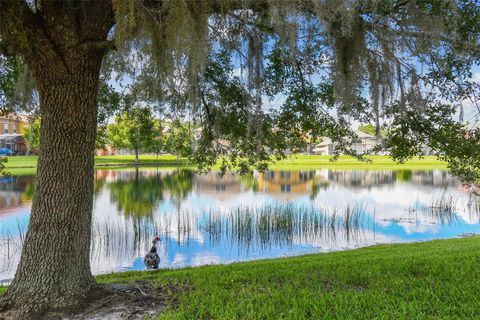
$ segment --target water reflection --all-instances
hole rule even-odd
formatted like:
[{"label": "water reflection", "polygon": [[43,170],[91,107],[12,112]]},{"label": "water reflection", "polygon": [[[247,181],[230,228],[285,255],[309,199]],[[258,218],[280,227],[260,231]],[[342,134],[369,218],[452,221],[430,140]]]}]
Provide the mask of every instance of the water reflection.
[{"label": "water reflection", "polygon": [[183,170],[172,171],[156,170],[141,170],[137,168],[136,170],[127,171],[111,170],[96,171],[95,176],[94,194],[96,196],[101,193],[102,189],[106,187],[109,191],[111,204],[114,205],[117,212],[127,216],[144,217],[151,217],[159,203],[165,200],[169,200],[181,205],[182,200],[186,198],[192,189],[193,175],[193,171]]},{"label": "water reflection", "polygon": [[14,176],[15,177],[0,177],[0,205],[1,213],[4,214],[8,213],[10,211],[15,212],[18,208],[23,207],[30,206],[33,195],[33,190],[34,185],[32,177],[27,176],[23,176],[18,177]]},{"label": "water reflection", "polygon": [[[174,267],[215,263],[226,263],[234,261],[354,248],[381,242],[401,242],[453,237],[465,234],[480,232],[480,200],[463,189],[460,183],[445,171],[346,171],[324,170],[296,171],[273,171],[262,174],[256,173],[243,176],[210,174],[200,175],[187,170],[143,169],[128,168],[119,170],[99,170],[95,172],[95,194],[91,257],[93,272],[98,273],[116,271],[124,269],[143,269],[142,257],[149,247],[151,237],[158,234],[164,240],[160,249],[161,267]],[[12,278],[20,255],[21,243],[27,227],[35,177],[23,176],[0,179],[0,279]]]}]

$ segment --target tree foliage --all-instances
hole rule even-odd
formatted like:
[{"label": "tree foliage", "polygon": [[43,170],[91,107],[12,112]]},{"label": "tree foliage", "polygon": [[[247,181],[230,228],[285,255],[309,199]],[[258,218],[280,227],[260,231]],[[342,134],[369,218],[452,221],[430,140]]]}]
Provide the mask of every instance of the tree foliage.
[{"label": "tree foliage", "polygon": [[183,157],[190,157],[192,153],[193,132],[191,125],[188,123],[183,123],[178,119],[174,119],[168,126],[168,131],[165,136],[164,141],[164,151]]},{"label": "tree foliage", "polygon": [[104,149],[107,143],[107,129],[110,118],[116,114],[121,113],[126,107],[124,103],[125,99],[123,94],[116,91],[108,81],[111,77],[113,70],[112,60],[106,57],[104,65],[104,71],[101,77],[101,83],[98,95],[98,109],[99,109],[97,118],[98,120],[97,126],[96,147],[98,149]]},{"label": "tree foliage", "polygon": [[5,111],[10,101],[12,101],[15,94],[15,87],[17,82],[18,74],[18,67],[15,58],[0,55],[0,105],[5,113]]},{"label": "tree foliage", "polygon": [[23,135],[23,138],[28,148],[29,152],[33,151],[34,150],[38,150],[40,146],[40,119],[38,118],[31,122],[30,125],[25,127]]},{"label": "tree foliage", "polygon": [[114,123],[109,124],[107,130],[107,140],[114,148],[122,148],[134,150],[136,157],[136,161],[138,161],[138,155],[141,150],[148,150],[157,137],[155,129],[155,120],[149,107],[140,107],[136,106],[115,117]]},{"label": "tree foliage", "polygon": [[374,125],[370,124],[365,124],[367,125],[360,125],[358,128],[358,130],[371,135],[375,135],[376,133],[376,129]]},{"label": "tree foliage", "polygon": [[155,119],[154,123],[153,134],[152,133],[153,139],[151,139],[150,144],[147,150],[146,151],[156,154],[158,156],[161,152],[165,150],[165,139],[163,131],[163,127],[161,122],[159,119]]}]

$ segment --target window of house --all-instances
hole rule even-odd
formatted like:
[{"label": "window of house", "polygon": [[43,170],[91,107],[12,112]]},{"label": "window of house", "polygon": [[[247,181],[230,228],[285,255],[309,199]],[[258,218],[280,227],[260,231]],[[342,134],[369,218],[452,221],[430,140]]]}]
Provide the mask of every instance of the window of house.
[{"label": "window of house", "polygon": [[299,171],[299,179],[302,181],[308,180],[310,177],[310,172],[305,172],[301,171],[300,173]]},{"label": "window of house", "polygon": [[281,184],[281,192],[283,193],[287,193],[291,192],[291,185],[289,184]]},{"label": "window of house", "polygon": [[13,126],[13,133],[17,133],[17,126],[15,123]]},{"label": "window of house", "polygon": [[8,127],[8,123],[4,123],[4,133],[8,134],[9,132]]},{"label": "window of house", "polygon": [[282,179],[290,179],[291,177],[291,172],[289,171],[281,171],[280,174]]},{"label": "window of house", "polygon": [[275,172],[271,171],[267,171],[269,172],[266,172],[266,177],[269,179],[274,179],[275,175]]}]

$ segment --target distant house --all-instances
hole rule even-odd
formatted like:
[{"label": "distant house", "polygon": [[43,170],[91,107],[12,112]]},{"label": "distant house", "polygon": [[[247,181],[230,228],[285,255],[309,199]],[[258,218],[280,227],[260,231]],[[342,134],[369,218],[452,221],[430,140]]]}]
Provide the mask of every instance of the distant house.
[{"label": "distant house", "polygon": [[[470,123],[464,124],[463,128],[465,131],[465,135],[463,136],[467,139],[471,139],[469,138],[475,137],[475,133],[480,133],[480,123],[478,122],[473,122],[475,123]],[[420,150],[421,155],[433,155],[441,153],[441,152],[431,149],[425,142],[422,146],[421,151]]]},{"label": "distant house", "polygon": [[[377,140],[375,136],[366,133],[361,131],[356,130],[355,133],[359,138],[352,144],[352,149],[359,153],[367,153],[376,146]],[[327,138],[323,138],[322,142],[316,145],[313,149],[313,153],[320,155],[334,155],[336,145],[331,139]]]},{"label": "distant house", "polygon": [[29,116],[25,115],[8,114],[7,116],[0,117],[0,148],[7,148],[11,150],[13,154],[25,154],[27,150],[27,147],[24,141],[23,136],[24,131],[26,127],[30,125],[30,120]]},{"label": "distant house", "polygon": [[[230,146],[230,142],[226,139],[220,138],[213,141],[214,146],[217,150],[219,152],[223,154],[227,154],[229,151]],[[196,149],[198,148],[198,144],[203,135],[203,129],[201,128],[197,128],[193,130],[193,148]]]},{"label": "distant house", "polygon": [[109,145],[107,145],[102,149],[97,149],[96,152],[96,156],[106,156],[117,155],[118,153],[117,149]]},{"label": "distant house", "polygon": [[197,128],[195,129],[194,130],[194,140],[197,141],[201,139],[202,135],[202,128]]},{"label": "distant house", "polygon": [[312,150],[314,154],[323,155],[332,155],[334,152],[334,145],[331,139],[329,138],[322,138],[322,142],[316,145]]},{"label": "distant house", "polygon": [[30,117],[27,115],[18,115],[11,113],[6,116],[0,116],[0,134],[23,134],[26,127],[30,125]]},{"label": "distant house", "polygon": [[480,123],[478,122],[474,122],[476,123],[468,124],[464,125],[464,126],[466,133],[466,137],[468,138],[472,136],[475,132],[480,132]]}]

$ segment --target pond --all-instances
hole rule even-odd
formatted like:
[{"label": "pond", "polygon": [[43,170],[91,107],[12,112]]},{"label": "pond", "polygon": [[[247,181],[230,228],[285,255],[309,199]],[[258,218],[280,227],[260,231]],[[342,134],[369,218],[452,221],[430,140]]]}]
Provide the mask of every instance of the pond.
[{"label": "pond", "polygon": [[[149,249],[152,236],[160,236],[162,240],[159,249],[161,269],[221,263],[350,249],[381,243],[394,243],[456,237],[480,232],[480,199],[464,188],[458,180],[446,171],[350,171],[324,169],[303,171],[271,171],[264,174],[256,173],[245,176],[226,175],[222,177],[218,173],[200,174],[188,170],[149,168],[124,168],[113,170],[96,170],[95,175],[91,261],[94,274],[126,270],[144,270],[143,257]],[[33,192],[34,176],[13,176],[0,179],[0,280],[7,281],[13,277],[20,257],[22,243],[27,229]]]}]

